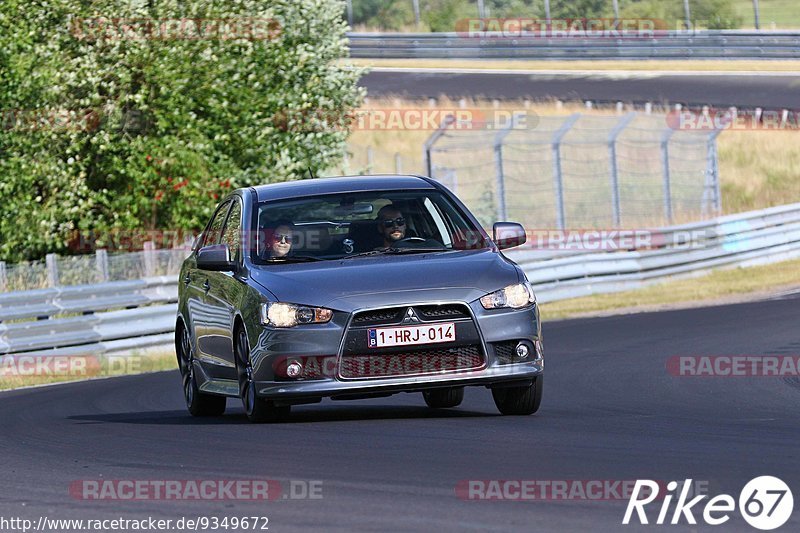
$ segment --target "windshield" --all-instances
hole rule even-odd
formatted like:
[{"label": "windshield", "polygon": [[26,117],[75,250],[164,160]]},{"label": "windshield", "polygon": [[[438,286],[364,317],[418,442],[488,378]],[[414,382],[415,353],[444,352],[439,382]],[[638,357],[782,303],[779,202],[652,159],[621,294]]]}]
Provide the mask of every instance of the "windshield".
[{"label": "windshield", "polygon": [[260,203],[256,212],[256,242],[252,259],[257,265],[276,262],[331,260],[394,253],[421,253],[486,248],[489,244],[482,231],[471,223],[456,205],[439,191],[430,190],[386,191],[335,194],[313,197]]}]

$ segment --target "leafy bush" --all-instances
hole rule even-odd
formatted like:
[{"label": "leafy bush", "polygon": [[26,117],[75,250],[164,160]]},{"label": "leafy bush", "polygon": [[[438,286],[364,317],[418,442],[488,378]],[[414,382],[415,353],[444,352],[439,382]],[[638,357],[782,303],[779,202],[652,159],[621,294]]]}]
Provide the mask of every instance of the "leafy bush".
[{"label": "leafy bush", "polygon": [[[199,229],[221,196],[231,188],[303,177],[335,164],[344,152],[349,117],[363,95],[355,85],[360,72],[344,69],[337,61],[347,54],[341,3],[333,0],[237,0],[132,2],[64,0],[33,4],[19,0],[5,0],[0,10],[0,109],[4,114],[0,137],[0,187],[6,210],[0,222],[0,259],[13,260],[37,258],[50,251],[64,252],[73,230]],[[158,25],[165,20],[185,22],[180,34]],[[222,30],[235,22],[238,34]],[[143,25],[142,20],[156,20],[155,28]],[[78,113],[64,119],[65,110]]]}]

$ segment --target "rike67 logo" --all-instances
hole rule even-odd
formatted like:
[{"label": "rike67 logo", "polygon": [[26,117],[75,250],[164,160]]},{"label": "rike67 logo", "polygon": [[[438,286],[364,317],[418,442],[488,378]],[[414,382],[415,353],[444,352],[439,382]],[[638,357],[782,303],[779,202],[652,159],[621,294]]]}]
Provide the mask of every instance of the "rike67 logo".
[{"label": "rike67 logo", "polygon": [[[771,476],[760,476],[749,481],[740,492],[738,500],[738,509],[745,521],[753,527],[762,530],[773,530],[785,524],[791,516],[793,509],[793,497],[790,488],[781,479]],[[702,508],[702,518],[708,525],[720,525],[726,523],[737,506],[733,496],[726,494],[717,495],[709,499],[701,508],[698,504],[709,496],[704,494],[688,499],[692,480],[688,479],[683,483],[670,519],[667,523],[673,498],[677,494],[678,482],[672,481],[667,484],[667,492],[663,499],[655,524],[661,525],[668,523],[675,525],[685,519],[687,524],[696,524],[695,512],[700,513]],[[639,524],[649,524],[645,508],[659,497],[659,484],[652,480],[637,480],[627,506],[622,524],[630,524],[635,511]]]}]

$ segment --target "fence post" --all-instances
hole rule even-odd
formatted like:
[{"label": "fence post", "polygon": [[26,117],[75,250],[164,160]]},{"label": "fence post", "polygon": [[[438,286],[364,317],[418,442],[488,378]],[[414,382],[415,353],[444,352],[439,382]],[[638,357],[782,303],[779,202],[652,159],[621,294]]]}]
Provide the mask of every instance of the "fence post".
[{"label": "fence post", "polygon": [[444,134],[447,128],[455,121],[455,117],[452,115],[447,115],[439,126],[424,143],[423,152],[424,166],[428,177],[433,178],[433,164],[431,156],[433,147]]},{"label": "fence post", "polygon": [[723,130],[721,129],[716,129],[709,134],[707,149],[707,155],[706,188],[708,195],[708,200],[715,215],[721,214],[721,190],[719,176],[717,145],[717,138]]},{"label": "fence post", "polygon": [[616,142],[619,135],[630,123],[638,115],[634,112],[626,115],[617,123],[611,131],[608,139],[609,155],[611,175],[611,190],[613,214],[613,223],[617,228],[621,223],[621,207],[619,187]]},{"label": "fence post", "polygon": [[0,292],[6,292],[8,284],[7,281],[7,277],[6,264],[4,261],[0,261]]},{"label": "fence post", "polygon": [[350,170],[349,153],[346,149],[343,155],[343,174],[348,175],[350,174]]},{"label": "fence post", "polygon": [[662,133],[661,142],[661,153],[663,180],[664,210],[666,219],[670,225],[673,223],[673,208],[671,196],[671,181],[669,153],[669,142],[672,136],[676,131],[672,128],[668,128]]},{"label": "fence post", "polygon": [[396,153],[395,154],[395,173],[399,175],[403,173],[402,158],[401,154],[398,152]]},{"label": "fence post", "polygon": [[348,25],[352,28],[353,22],[353,15],[352,0],[346,0],[346,13]]},{"label": "fence post", "polygon": [[517,115],[513,113],[509,124],[496,134],[494,140],[494,147],[497,194],[497,211],[496,213],[497,221],[504,221],[508,219],[507,213],[504,170],[502,148],[505,137],[516,127],[517,119]]},{"label": "fence post", "polygon": [[109,282],[108,260],[107,249],[96,249],[96,261],[97,281],[100,283]]},{"label": "fence post", "polygon": [[690,9],[689,0],[684,0],[684,4],[685,24],[685,29],[688,30],[691,28],[691,14]]},{"label": "fence post", "polygon": [[563,180],[561,164],[561,156],[560,152],[562,139],[582,115],[579,112],[569,116],[561,126],[554,134],[551,142],[554,168],[554,188],[556,196],[556,223],[558,229],[564,230],[566,222],[565,218],[564,197]]},{"label": "fence post", "polygon": [[416,29],[419,30],[420,22],[420,9],[419,0],[412,0],[412,6],[414,14],[415,22]]},{"label": "fence post", "polygon": [[60,285],[59,274],[58,269],[57,258],[56,254],[46,254],[46,264],[48,287],[56,287]]},{"label": "fence post", "polygon": [[143,244],[143,259],[144,273],[145,277],[150,277],[155,276],[156,267],[155,254],[155,243],[152,241],[148,241]]},{"label": "fence post", "polygon": [[754,16],[754,26],[756,30],[760,30],[760,11],[759,4],[758,0],[753,0]]}]

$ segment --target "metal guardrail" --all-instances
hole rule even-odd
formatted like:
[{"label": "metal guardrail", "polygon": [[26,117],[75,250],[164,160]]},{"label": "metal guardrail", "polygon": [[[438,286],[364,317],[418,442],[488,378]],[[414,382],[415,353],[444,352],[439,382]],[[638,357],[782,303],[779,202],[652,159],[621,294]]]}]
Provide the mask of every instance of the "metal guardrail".
[{"label": "metal guardrail", "polygon": [[[687,277],[704,273],[711,269],[738,266],[751,266],[800,257],[800,203],[739,214],[724,216],[702,222],[654,230],[654,249],[598,252],[525,250],[513,250],[507,254],[524,269],[542,303],[601,293],[615,292],[640,288],[650,283],[672,278]],[[676,247],[665,243],[679,243]]]},{"label": "metal guardrail", "polygon": [[30,352],[34,351],[38,354],[59,354],[108,352],[171,342],[175,319],[177,296],[177,276],[164,276],[138,280],[13,292],[0,295],[0,354]]},{"label": "metal guardrail", "polygon": [[[522,266],[542,303],[599,293],[605,293],[638,288],[650,283],[671,278],[697,275],[713,268],[753,265],[800,257],[800,203],[654,230],[649,250],[597,251],[514,249],[506,254]],[[175,275],[132,281],[15,292],[0,295],[0,356],[12,353],[34,353],[44,355],[65,355],[118,352],[172,343],[176,309],[178,279]]]},{"label": "metal guardrail", "polygon": [[800,31],[698,30],[658,32],[652,36],[615,38],[605,37],[554,37],[522,36],[518,38],[498,36],[477,37],[459,33],[348,33],[352,58],[481,59],[739,59],[800,59]]}]

